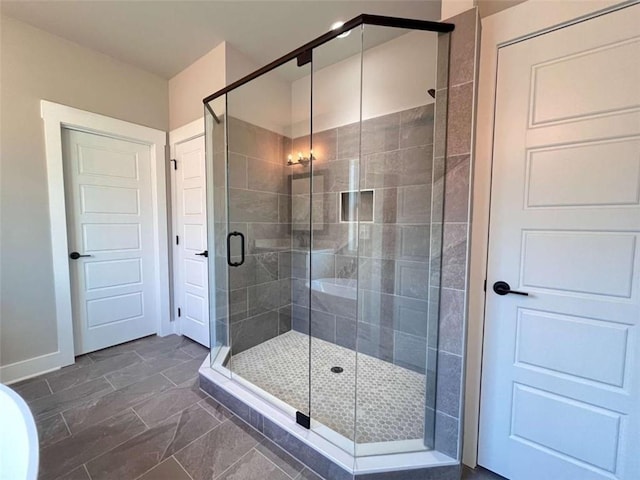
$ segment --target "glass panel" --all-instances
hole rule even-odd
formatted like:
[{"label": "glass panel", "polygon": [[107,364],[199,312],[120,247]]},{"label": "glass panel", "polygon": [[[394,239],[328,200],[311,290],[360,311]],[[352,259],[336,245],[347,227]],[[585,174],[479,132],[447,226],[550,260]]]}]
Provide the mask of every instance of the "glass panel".
[{"label": "glass panel", "polygon": [[265,396],[292,416],[297,411],[309,415],[309,360],[308,303],[300,299],[308,280],[297,270],[300,259],[308,258],[310,228],[292,230],[292,215],[297,219],[309,210],[311,176],[304,173],[304,166],[309,164],[310,143],[298,142],[293,150],[292,139],[296,131],[309,129],[309,85],[297,85],[296,81],[308,77],[311,71],[310,62],[298,68],[297,61],[293,60],[227,94],[227,136],[228,142],[227,173],[228,231],[224,247],[226,255],[227,239],[230,249],[228,273],[228,302],[231,355],[227,365],[232,374],[258,388],[257,393]]},{"label": "glass panel", "polygon": [[213,245],[213,255],[208,256],[209,291],[210,305],[216,308],[210,308],[209,318],[210,326],[211,364],[223,363],[229,350],[228,327],[228,279],[226,265],[226,250],[224,246],[227,230],[226,159],[226,138],[225,131],[226,119],[225,110],[226,96],[222,96],[209,103],[205,108],[206,171],[207,179],[207,208],[208,216],[207,229],[208,245]]},{"label": "glass panel", "polygon": [[[436,320],[429,317],[430,282],[436,280],[438,263],[431,260],[432,215],[443,206],[433,202],[435,99],[427,92],[436,88],[438,37],[437,33],[367,25],[363,29],[362,93],[360,192],[373,192],[373,222],[359,218],[358,293],[359,305],[357,321],[357,358],[356,452],[358,456],[430,449],[433,445],[434,384],[427,385],[427,372],[435,374],[435,350],[428,352],[428,345],[437,345],[430,335],[437,335]],[[431,309],[437,316],[437,305]],[[360,196],[361,209],[365,200]]]},{"label": "glass panel", "polygon": [[313,184],[311,254],[311,294],[310,298],[311,320],[311,417],[318,422],[316,432],[350,453],[354,455],[356,358],[355,351],[357,307],[358,199],[360,171],[361,50],[362,46],[362,26],[351,30],[348,36],[335,39],[313,50],[312,114]]}]

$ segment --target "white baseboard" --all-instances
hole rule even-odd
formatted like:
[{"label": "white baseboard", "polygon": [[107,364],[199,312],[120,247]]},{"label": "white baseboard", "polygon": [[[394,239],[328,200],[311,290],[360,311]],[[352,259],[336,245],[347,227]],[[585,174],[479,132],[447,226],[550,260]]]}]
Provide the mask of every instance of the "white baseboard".
[{"label": "white baseboard", "polygon": [[56,351],[51,353],[32,358],[6,365],[0,367],[0,382],[6,384],[10,384],[59,369],[65,365],[63,359],[64,357],[60,351]]}]

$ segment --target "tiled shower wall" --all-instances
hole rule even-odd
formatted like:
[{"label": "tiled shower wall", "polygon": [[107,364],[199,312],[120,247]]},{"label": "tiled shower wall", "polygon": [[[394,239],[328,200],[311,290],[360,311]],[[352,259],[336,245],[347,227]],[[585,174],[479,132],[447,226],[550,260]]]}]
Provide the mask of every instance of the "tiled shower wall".
[{"label": "tiled shower wall", "polygon": [[[315,133],[313,139],[314,160],[312,218],[314,224],[309,261],[309,223],[308,210],[292,218],[293,237],[292,268],[292,308],[294,329],[354,350],[364,353],[424,373],[427,348],[427,330],[431,186],[432,182],[434,103],[363,121],[360,141],[360,124],[353,124]],[[340,192],[359,190],[374,191],[373,223],[360,223],[359,236],[357,222],[340,222]],[[307,284],[310,267],[312,279],[358,279],[358,309],[354,300],[309,291]],[[309,152],[309,136],[293,140],[293,152]],[[309,174],[309,166],[296,165],[289,168],[296,174]],[[307,309],[311,301],[311,329]],[[363,158],[359,161],[361,140]]]},{"label": "tiled shower wall", "polygon": [[[291,329],[290,270],[291,231],[289,207],[291,200],[288,189],[286,158],[291,146],[289,138],[230,116],[228,124],[228,147],[229,151],[228,172],[229,199],[228,204],[229,230],[244,233],[246,240],[246,257],[243,266],[229,268],[229,320],[231,331],[232,354],[241,352]],[[234,255],[239,255],[239,240],[236,236],[232,241]]]},{"label": "tiled shower wall", "polygon": [[[446,152],[435,152],[434,164],[440,178],[433,187],[440,190],[444,184],[444,211],[442,245],[442,266],[440,282],[440,315],[438,343],[430,345],[429,355],[437,355],[436,405],[435,426],[435,449],[455,458],[460,458],[461,432],[461,415],[465,335],[466,327],[468,268],[468,254],[470,239],[471,206],[469,201],[472,182],[473,134],[480,26],[476,7],[448,20],[456,26],[450,37],[449,75],[438,78],[436,99],[442,101],[448,98]],[[440,43],[439,48],[447,49],[446,43]],[[447,37],[439,37],[445,42]]]}]

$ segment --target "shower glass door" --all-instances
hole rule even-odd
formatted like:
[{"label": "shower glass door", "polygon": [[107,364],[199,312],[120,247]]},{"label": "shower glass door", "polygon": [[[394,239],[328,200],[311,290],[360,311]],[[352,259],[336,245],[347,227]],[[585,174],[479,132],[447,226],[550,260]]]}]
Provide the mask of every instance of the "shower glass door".
[{"label": "shower glass door", "polygon": [[[223,196],[214,194],[227,219],[216,234],[216,266],[220,273],[217,283],[218,300],[222,302],[223,323],[228,326],[227,349],[224,365],[232,376],[295,418],[297,412],[309,417],[309,322],[300,322],[298,317],[308,315],[308,302],[301,300],[307,290],[306,264],[309,260],[310,241],[309,214],[311,195],[311,176],[303,170],[310,163],[310,142],[297,142],[294,151],[292,139],[296,132],[309,131],[309,88],[303,85],[292,91],[292,84],[309,76],[311,63],[301,64],[295,59],[226,94],[226,151]],[[292,216],[299,222],[292,230]],[[306,217],[306,226],[300,223]],[[293,304],[293,295],[299,303]]]}]

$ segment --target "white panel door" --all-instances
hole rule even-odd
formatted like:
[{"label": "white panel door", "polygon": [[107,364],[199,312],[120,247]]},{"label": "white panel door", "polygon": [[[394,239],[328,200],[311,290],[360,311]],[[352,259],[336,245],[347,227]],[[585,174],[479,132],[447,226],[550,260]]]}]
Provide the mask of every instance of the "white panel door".
[{"label": "white panel door", "polygon": [[153,246],[154,242],[150,146],[63,128],[63,145],[69,248],[74,320],[75,355],[82,354],[156,333],[158,320],[154,284],[155,273]]},{"label": "white panel door", "polygon": [[175,196],[176,201],[175,210],[177,229],[176,261],[175,305],[179,312],[180,331],[184,335],[207,347],[210,343],[209,334],[208,277],[208,258],[204,255],[207,250],[205,168],[205,148],[204,135],[176,145]]},{"label": "white panel door", "polygon": [[[635,5],[499,49],[484,349],[481,404],[479,464],[512,480],[551,480],[640,479],[640,6]],[[494,293],[493,286],[496,281],[506,281],[512,290],[529,293],[525,295]]]}]

